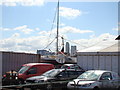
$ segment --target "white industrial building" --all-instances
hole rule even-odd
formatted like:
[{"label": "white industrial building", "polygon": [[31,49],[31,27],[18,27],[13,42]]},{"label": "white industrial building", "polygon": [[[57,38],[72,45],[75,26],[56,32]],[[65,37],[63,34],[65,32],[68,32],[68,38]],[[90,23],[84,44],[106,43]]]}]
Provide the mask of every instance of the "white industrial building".
[{"label": "white industrial building", "polygon": [[118,43],[120,44],[119,42],[115,44],[106,48],[102,49],[98,51],[95,51],[95,52],[91,50],[91,53],[89,48],[87,53],[87,50],[83,51],[77,53],[77,64],[79,64],[83,69],[88,70],[94,69],[103,70],[108,70],[113,71],[119,73],[120,76],[120,45],[118,45]]}]

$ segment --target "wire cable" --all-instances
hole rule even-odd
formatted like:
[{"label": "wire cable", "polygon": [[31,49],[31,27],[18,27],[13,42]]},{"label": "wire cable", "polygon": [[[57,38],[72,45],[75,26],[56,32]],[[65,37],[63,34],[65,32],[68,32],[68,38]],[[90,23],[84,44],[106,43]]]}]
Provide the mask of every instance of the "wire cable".
[{"label": "wire cable", "polygon": [[[71,40],[67,39],[64,38],[64,40],[74,43],[83,47],[87,47],[88,46],[84,46]],[[58,37],[62,37],[64,36],[60,36]]]},{"label": "wire cable", "polygon": [[43,50],[47,48],[53,43],[56,38],[54,38]]},{"label": "wire cable", "polygon": [[50,33],[47,40],[49,40],[47,42],[47,46],[46,47],[50,46],[49,45],[48,43],[49,43],[51,35],[51,31],[53,30],[54,24],[56,17],[57,13],[57,9],[56,7],[55,13],[52,24],[51,28]]},{"label": "wire cable", "polygon": [[[64,40],[68,41],[72,43],[74,43],[83,47],[88,48],[92,47],[100,43],[101,42],[98,42],[90,46],[85,46],[75,42],[71,40],[67,39],[64,38]],[[61,37],[63,36],[58,36]]]}]

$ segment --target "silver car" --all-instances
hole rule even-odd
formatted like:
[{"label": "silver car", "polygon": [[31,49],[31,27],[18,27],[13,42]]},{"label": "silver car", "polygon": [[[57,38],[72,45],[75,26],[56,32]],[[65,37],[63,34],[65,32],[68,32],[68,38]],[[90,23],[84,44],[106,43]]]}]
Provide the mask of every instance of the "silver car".
[{"label": "silver car", "polygon": [[79,65],[75,64],[65,64],[60,67],[63,69],[70,69],[77,70],[84,71]]},{"label": "silver car", "polygon": [[120,90],[120,78],[117,73],[111,71],[99,70],[91,70],[87,71],[82,74],[76,79],[73,79],[75,80],[69,82],[67,85],[68,89],[78,89],[76,90],[81,89],[79,90],[84,89],[90,89],[94,90],[105,89],[109,89],[107,88],[112,89],[116,89]]}]

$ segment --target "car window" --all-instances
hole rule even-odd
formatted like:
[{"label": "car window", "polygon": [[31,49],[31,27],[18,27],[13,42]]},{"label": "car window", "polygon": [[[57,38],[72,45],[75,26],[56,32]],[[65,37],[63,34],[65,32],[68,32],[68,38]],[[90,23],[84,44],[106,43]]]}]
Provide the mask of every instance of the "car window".
[{"label": "car window", "polygon": [[36,74],[37,72],[37,68],[36,67],[32,67],[28,72],[28,74]]},{"label": "car window", "polygon": [[79,65],[75,64],[70,64],[72,65],[62,65],[61,68],[72,69],[79,70],[83,70]]},{"label": "car window", "polygon": [[76,70],[80,69],[80,67],[76,65],[75,64],[75,68]]},{"label": "car window", "polygon": [[61,78],[68,78],[68,72],[66,71],[64,71],[60,73],[59,76],[61,76]]},{"label": "car window", "polygon": [[75,72],[73,71],[68,71],[69,78],[70,77],[71,77],[75,75]]},{"label": "car window", "polygon": [[91,72],[92,71],[87,71],[85,72],[78,77],[78,79],[91,80],[98,80],[98,79],[101,74],[102,73],[97,73],[93,71]]},{"label": "car window", "polygon": [[68,74],[70,78],[75,78],[79,76],[77,75],[79,75],[77,71],[68,71]]},{"label": "car window", "polygon": [[107,73],[103,73],[100,79],[101,80],[111,80],[112,78],[112,76],[110,72],[105,72]]},{"label": "car window", "polygon": [[81,68],[77,65],[72,65],[71,64],[70,69],[76,69],[77,70]]},{"label": "car window", "polygon": [[60,67],[63,69],[65,68],[66,69],[69,67],[65,65],[64,65]]},{"label": "car window", "polygon": [[75,66],[73,65],[69,67],[71,68],[69,69],[75,69]]},{"label": "car window", "polygon": [[18,73],[22,74],[28,70],[30,66],[22,66],[20,70],[19,69]]},{"label": "car window", "polygon": [[46,76],[53,77],[57,75],[57,74],[61,72],[61,71],[57,69],[54,69],[50,70],[46,72],[43,74],[41,75]]},{"label": "car window", "polygon": [[79,71],[75,72],[78,74],[76,75],[80,75],[84,72]]}]

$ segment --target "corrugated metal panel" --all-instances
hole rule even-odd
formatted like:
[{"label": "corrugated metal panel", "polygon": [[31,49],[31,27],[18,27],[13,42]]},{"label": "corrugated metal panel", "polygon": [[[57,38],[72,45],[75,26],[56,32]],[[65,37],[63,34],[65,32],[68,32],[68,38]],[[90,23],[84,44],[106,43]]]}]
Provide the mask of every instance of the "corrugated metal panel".
[{"label": "corrugated metal panel", "polygon": [[[88,70],[93,69],[108,70],[116,72],[120,74],[120,53],[118,52],[81,52],[77,54],[78,56],[77,55],[78,59],[77,62],[83,69]],[[87,58],[87,62],[86,60]]]},{"label": "corrugated metal panel", "polygon": [[[120,56],[118,56],[118,65],[120,65]],[[120,66],[118,66],[118,72],[120,76]],[[119,52],[119,54],[120,54],[120,53]]]},{"label": "corrugated metal panel", "polygon": [[83,56],[83,66],[82,66],[86,71],[88,68],[88,58],[85,56]]},{"label": "corrugated metal panel", "polygon": [[91,69],[89,70],[93,69],[93,56],[88,56],[88,69]]},{"label": "corrugated metal panel", "polygon": [[112,71],[118,72],[118,57],[114,56],[112,56]]},{"label": "corrugated metal panel", "polygon": [[2,65],[2,74],[5,74],[5,72],[12,70],[18,71],[21,66],[22,65],[28,63],[36,62],[40,62],[40,54],[35,54],[27,53],[23,53],[9,52],[2,52],[3,55],[2,62],[3,60]]},{"label": "corrugated metal panel", "polygon": [[100,70],[104,70],[105,68],[105,56],[99,56],[99,68]]},{"label": "corrugated metal panel", "polygon": [[77,58],[78,66],[79,64],[82,68],[83,66],[83,56],[78,56]]},{"label": "corrugated metal panel", "polygon": [[[3,86],[1,85],[2,83],[2,53],[0,51],[0,86]],[[1,88],[0,87],[0,89],[1,89]]]},{"label": "corrugated metal panel", "polygon": [[94,62],[93,60],[94,66],[93,64],[94,68],[92,69],[99,69],[98,62],[98,56],[94,56],[93,58]]},{"label": "corrugated metal panel", "polygon": [[111,67],[112,63],[112,59],[111,56],[106,56],[106,70],[110,70],[111,72],[112,69],[112,65]]}]

